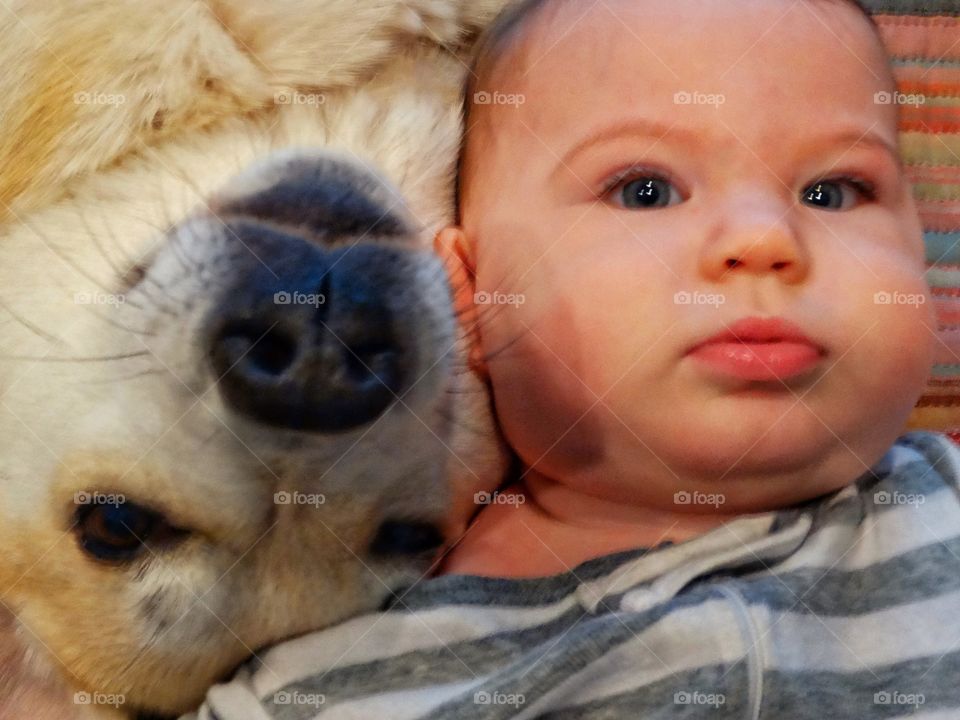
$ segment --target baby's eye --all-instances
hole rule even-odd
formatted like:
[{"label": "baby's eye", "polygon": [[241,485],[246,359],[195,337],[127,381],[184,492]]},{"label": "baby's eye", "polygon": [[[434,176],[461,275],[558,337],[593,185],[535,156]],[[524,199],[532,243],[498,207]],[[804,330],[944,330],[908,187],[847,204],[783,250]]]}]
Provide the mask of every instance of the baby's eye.
[{"label": "baby's eye", "polygon": [[677,204],[683,200],[677,188],[669,181],[659,176],[648,173],[644,175],[635,175],[614,182],[608,193],[616,204],[629,209],[649,209],[669,206]]},{"label": "baby's eye", "polygon": [[841,178],[833,180],[821,180],[810,185],[801,194],[802,201],[811,206],[831,210],[848,210],[864,201],[869,201],[875,199],[875,191],[872,184],[860,180],[849,178]]}]

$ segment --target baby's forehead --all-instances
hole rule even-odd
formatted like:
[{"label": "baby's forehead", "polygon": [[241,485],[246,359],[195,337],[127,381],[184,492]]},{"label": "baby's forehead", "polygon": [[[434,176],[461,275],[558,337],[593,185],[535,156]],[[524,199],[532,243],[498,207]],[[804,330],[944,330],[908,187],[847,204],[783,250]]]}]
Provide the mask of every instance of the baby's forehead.
[{"label": "baby's forehead", "polygon": [[[799,28],[782,21],[785,16],[782,10],[803,7],[810,18],[818,17],[810,26],[813,32],[810,42],[823,41],[848,50],[836,71],[859,66],[893,84],[893,77],[880,32],[870,14],[855,0],[723,0],[724,13],[713,12],[718,5],[696,0],[675,0],[667,5],[655,0],[611,0],[588,4],[572,0],[523,0],[510,6],[486,32],[477,46],[471,71],[470,89],[517,87],[543,79],[536,71],[545,60],[579,45],[593,55],[602,55],[610,40],[618,38],[632,40],[638,50],[638,63],[631,71],[648,74],[671,73],[670,64],[658,53],[652,53],[645,31],[653,27],[654,40],[666,38],[670,44],[683,49],[685,56],[702,56],[705,75],[709,74],[710,64],[719,65],[710,46],[704,43],[705,35],[690,27],[691,19],[704,18],[715,35],[723,35],[722,24],[737,29],[753,24],[756,29],[755,38],[746,38],[745,51],[759,53],[764,37],[796,36]],[[803,56],[792,59],[791,68],[804,61]],[[648,62],[651,55],[659,55],[653,63]],[[865,42],[872,52],[860,48]],[[571,77],[571,86],[578,80]]]},{"label": "baby's forehead", "polygon": [[[853,100],[830,91],[836,75],[862,75],[865,85],[877,84],[879,89],[894,89],[893,76],[878,33],[870,18],[851,0],[729,0],[722,4],[683,0],[666,5],[650,0],[613,0],[592,6],[570,0],[524,0],[503,14],[479,42],[466,98],[467,129],[461,160],[461,187],[471,182],[471,169],[476,165],[478,147],[488,147],[495,133],[521,116],[530,127],[558,111],[568,114],[567,121],[576,123],[578,114],[565,111],[603,101],[611,106],[632,102],[641,109],[651,91],[711,95],[710,83],[731,79],[759,56],[769,77],[771,102],[764,105],[767,112],[785,114],[792,109],[776,99],[788,98],[790,86],[820,56],[829,55],[829,64],[823,64],[823,77],[804,89],[808,98],[823,98],[825,118]],[[725,92],[738,94],[739,86],[727,82]],[[527,102],[522,109],[516,105],[517,98]],[[630,79],[643,80],[642,89]],[[781,52],[792,43],[792,52]]]}]

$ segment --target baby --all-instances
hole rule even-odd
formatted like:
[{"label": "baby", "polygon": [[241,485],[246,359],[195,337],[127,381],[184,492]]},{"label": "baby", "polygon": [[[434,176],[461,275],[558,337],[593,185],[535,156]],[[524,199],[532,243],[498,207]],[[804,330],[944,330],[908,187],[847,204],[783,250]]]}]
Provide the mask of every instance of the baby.
[{"label": "baby", "polygon": [[960,718],[960,450],[936,433],[912,433],[898,439],[933,362],[935,320],[924,276],[922,233],[898,153],[894,82],[876,28],[853,0],[600,0],[532,0],[509,9],[482,40],[467,93],[468,119],[459,180],[459,223],[437,237],[461,301],[477,298],[475,364],[489,375],[500,424],[523,469],[477,516],[434,578],[411,589],[386,610],[280,646],[212,692],[200,718],[454,718],[820,718]]}]

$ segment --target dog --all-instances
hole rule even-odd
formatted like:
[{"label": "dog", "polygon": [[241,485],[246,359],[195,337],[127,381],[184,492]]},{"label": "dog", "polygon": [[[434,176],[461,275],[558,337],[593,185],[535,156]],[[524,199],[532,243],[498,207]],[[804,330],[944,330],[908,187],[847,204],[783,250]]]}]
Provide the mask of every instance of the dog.
[{"label": "dog", "polygon": [[454,169],[460,134],[460,94],[470,40],[499,10],[504,0],[83,0],[73,3],[15,0],[0,7],[0,537],[0,718],[121,718],[173,716],[198,706],[208,687],[265,646],[371,610],[427,573],[444,538],[466,525],[474,492],[496,488],[507,462],[483,381],[469,367],[464,326],[457,322],[445,269],[430,248],[435,231],[452,220]]}]

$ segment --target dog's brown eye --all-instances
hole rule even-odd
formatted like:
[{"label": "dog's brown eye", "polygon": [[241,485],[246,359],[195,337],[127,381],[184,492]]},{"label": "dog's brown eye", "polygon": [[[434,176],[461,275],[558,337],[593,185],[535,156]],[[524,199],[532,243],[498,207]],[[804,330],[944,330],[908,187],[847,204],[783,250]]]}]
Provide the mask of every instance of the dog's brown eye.
[{"label": "dog's brown eye", "polygon": [[183,533],[171,527],[159,513],[131,502],[118,502],[111,504],[94,504],[82,506],[77,513],[77,525],[80,533],[79,540],[84,551],[98,559],[117,562],[132,560],[145,550],[144,543],[167,538],[173,533]]},{"label": "dog's brown eye", "polygon": [[441,546],[444,540],[442,533],[437,526],[429,522],[397,520],[387,520],[382,523],[371,545],[370,551],[375,555],[388,556],[417,555],[434,550]]}]

